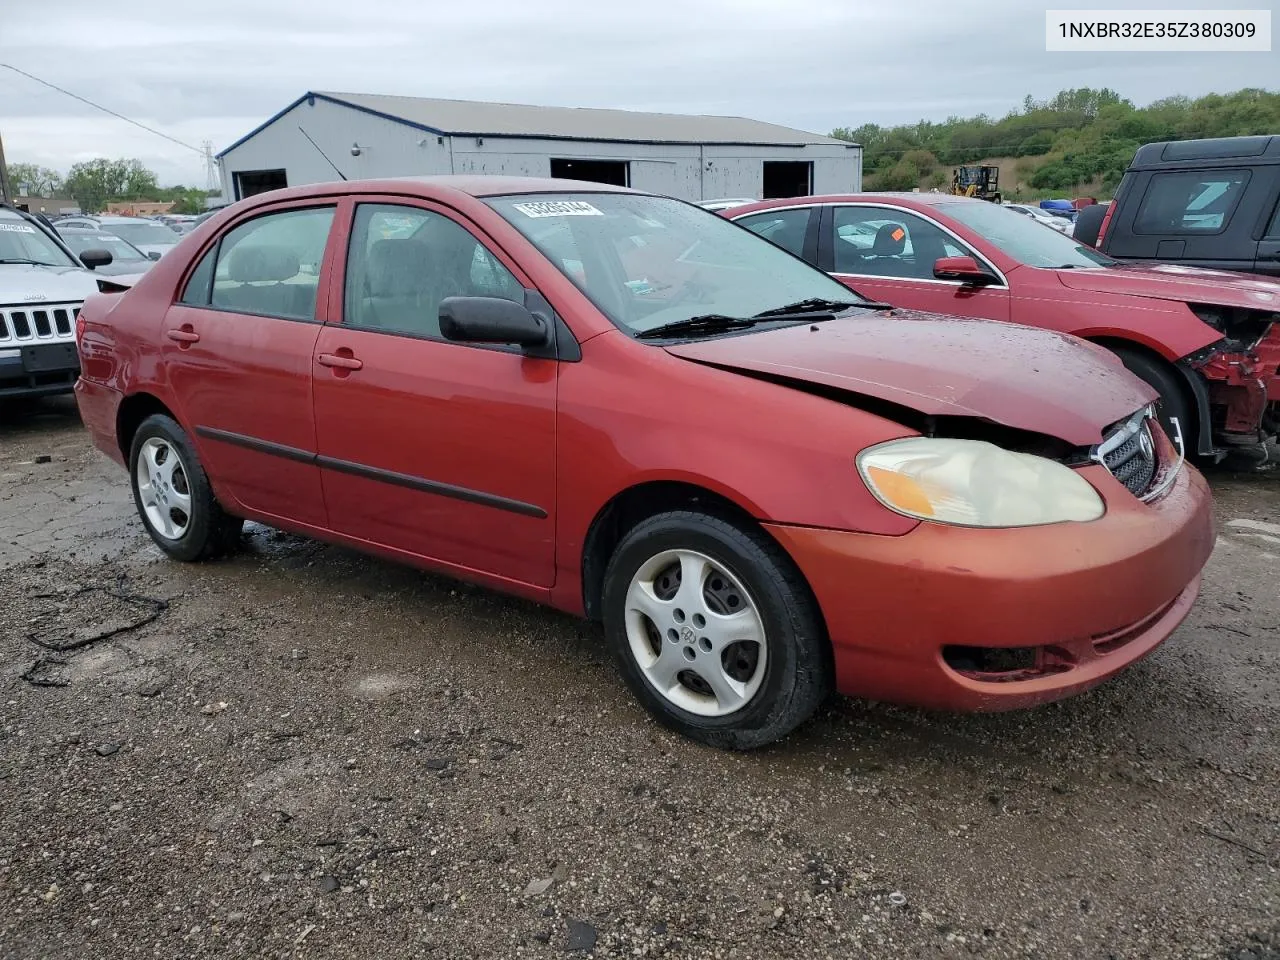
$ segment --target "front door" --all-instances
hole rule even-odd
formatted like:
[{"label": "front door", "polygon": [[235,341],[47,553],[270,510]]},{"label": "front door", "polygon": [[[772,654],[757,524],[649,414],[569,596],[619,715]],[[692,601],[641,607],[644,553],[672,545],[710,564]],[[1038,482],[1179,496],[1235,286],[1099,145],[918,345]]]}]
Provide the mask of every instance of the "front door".
[{"label": "front door", "polygon": [[316,444],[311,395],[311,357],[321,326],[316,320],[317,292],[335,207],[313,206],[274,210],[233,226],[207,251],[186,280],[180,300],[168,310],[163,326],[163,362],[183,421],[193,433],[203,464],[220,494],[228,495],[249,511],[323,528],[326,518],[319,471],[314,462]]},{"label": "front door", "polygon": [[976,287],[933,277],[934,263],[943,257],[968,256],[993,272],[991,265],[960,239],[924,217],[891,206],[842,205],[825,208],[818,248],[818,265],[863,296],[905,308],[959,316],[1006,320],[1010,317],[1009,288],[1002,283]]},{"label": "front door", "polygon": [[496,296],[523,302],[526,282],[472,230],[435,206],[369,202],[356,205],[346,262],[341,316],[325,326],[314,349],[314,401],[323,488],[332,528],[347,535],[467,571],[543,587],[553,584],[557,361],[527,357],[514,348],[472,346],[443,340],[438,319],[439,302],[447,296]]}]

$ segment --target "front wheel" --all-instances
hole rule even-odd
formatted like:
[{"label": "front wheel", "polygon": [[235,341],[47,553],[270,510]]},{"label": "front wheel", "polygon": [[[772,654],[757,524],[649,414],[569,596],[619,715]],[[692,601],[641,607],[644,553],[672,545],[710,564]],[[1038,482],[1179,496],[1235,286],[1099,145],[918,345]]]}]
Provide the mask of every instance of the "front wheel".
[{"label": "front wheel", "polygon": [[[1195,451],[1196,425],[1193,420],[1185,386],[1180,379],[1180,375],[1165,362],[1136,351],[1120,347],[1113,350],[1128,369],[1155,389],[1160,396],[1156,404],[1157,416],[1169,439],[1176,441],[1180,431],[1184,447],[1189,451]],[[1172,422],[1177,419],[1177,428]]]},{"label": "front wheel", "polygon": [[662,723],[691,738],[716,747],[747,750],[782,738],[809,717],[830,691],[832,682],[830,652],[817,602],[789,557],[766,533],[700,513],[672,512],[646,519],[626,535],[613,556],[605,576],[604,609],[607,636],[626,682],[644,705]]},{"label": "front wheel", "polygon": [[181,561],[196,561],[229,552],[238,542],[244,521],[225,513],[216,499],[194,448],[178,423],[165,414],[148,416],[138,427],[131,444],[129,463],[135,505],[152,539],[168,555]]}]

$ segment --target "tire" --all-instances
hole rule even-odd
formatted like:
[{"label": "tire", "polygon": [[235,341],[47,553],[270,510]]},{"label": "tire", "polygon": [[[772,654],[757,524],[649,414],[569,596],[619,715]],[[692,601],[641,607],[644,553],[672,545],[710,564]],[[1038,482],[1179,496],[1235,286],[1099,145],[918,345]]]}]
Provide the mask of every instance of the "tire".
[{"label": "tire", "polygon": [[1180,375],[1165,362],[1134,350],[1118,347],[1112,349],[1128,369],[1155,389],[1161,395],[1156,405],[1158,419],[1169,438],[1176,444],[1178,432],[1173,425],[1173,419],[1177,417],[1184,447],[1190,451],[1194,450],[1198,426],[1193,415],[1187,389],[1181,381]]},{"label": "tire", "polygon": [[215,498],[201,463],[185,431],[169,415],[153,414],[142,421],[133,437],[129,458],[130,481],[136,507],[145,527],[155,543],[169,556],[180,561],[191,562],[215,557],[233,551],[239,544],[243,521],[226,513]]},{"label": "tire", "polygon": [[[605,574],[603,604],[606,637],[629,688],[658,721],[683,735],[713,747],[744,751],[781,739],[809,718],[832,690],[834,671],[822,616],[805,580],[781,547],[761,530],[744,528],[726,520],[697,512],[668,512],[648,518],[627,533],[613,554]],[[683,590],[686,570],[692,578],[701,571],[702,590]]]},{"label": "tire", "polygon": [[1083,207],[1078,213],[1072,234],[1077,243],[1096,248],[1101,225],[1106,213],[1108,204],[1094,204]]}]

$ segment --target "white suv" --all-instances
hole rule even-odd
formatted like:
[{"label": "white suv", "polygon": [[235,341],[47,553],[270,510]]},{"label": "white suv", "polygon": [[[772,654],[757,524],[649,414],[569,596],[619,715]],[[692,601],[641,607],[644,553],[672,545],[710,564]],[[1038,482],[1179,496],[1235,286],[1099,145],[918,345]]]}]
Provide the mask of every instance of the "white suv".
[{"label": "white suv", "polygon": [[[80,368],[75,338],[76,321],[83,299],[99,290],[94,276],[37,218],[0,205],[0,399],[72,392]],[[102,251],[85,251],[88,259],[104,262],[89,254]]]}]

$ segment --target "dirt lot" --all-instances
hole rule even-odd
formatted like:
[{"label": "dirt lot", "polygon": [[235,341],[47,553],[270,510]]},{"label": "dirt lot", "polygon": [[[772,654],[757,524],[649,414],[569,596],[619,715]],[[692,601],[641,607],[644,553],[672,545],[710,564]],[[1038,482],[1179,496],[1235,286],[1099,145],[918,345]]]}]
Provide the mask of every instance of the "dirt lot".
[{"label": "dirt lot", "polygon": [[0,410],[0,956],[33,958],[145,956],[470,957],[632,956],[695,957],[1280,958],[1280,478],[1215,477],[1221,535],[1197,610],[1170,643],[1118,680],[1076,700],[1020,715],[951,717],[841,700],[782,746],[745,756],[714,753],[662,732],[629,700],[590,625],[495,595],[254,526],[239,557],[199,567],[165,561],[135,520],[124,473],[90,448],[69,401]]}]

